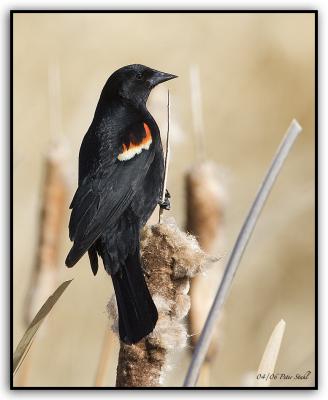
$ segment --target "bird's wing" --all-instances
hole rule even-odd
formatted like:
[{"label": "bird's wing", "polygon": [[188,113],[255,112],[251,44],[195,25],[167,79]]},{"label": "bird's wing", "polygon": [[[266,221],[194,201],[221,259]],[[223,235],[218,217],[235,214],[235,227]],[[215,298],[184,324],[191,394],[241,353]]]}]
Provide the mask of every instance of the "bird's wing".
[{"label": "bird's wing", "polygon": [[74,244],[66,260],[67,266],[73,266],[83,255],[102,233],[106,229],[114,225],[119,217],[131,202],[142,181],[146,175],[149,168],[154,158],[152,138],[148,125],[143,123],[130,126],[126,133],[121,135],[122,141],[118,151],[113,153],[115,158],[110,164],[108,170],[85,178],[81,183],[75,194],[70,207],[72,211],[69,226],[69,235]]}]

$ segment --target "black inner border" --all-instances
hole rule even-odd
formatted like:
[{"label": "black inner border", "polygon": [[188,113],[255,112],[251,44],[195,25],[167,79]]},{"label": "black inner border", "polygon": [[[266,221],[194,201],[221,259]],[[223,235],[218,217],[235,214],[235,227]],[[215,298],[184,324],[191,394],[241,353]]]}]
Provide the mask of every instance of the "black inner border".
[{"label": "black inner border", "polygon": [[[195,390],[199,391],[214,390],[261,390],[278,390],[282,391],[297,390],[318,390],[318,10],[309,9],[299,10],[294,10],[290,9],[284,10],[216,10],[214,9],[204,10],[191,9],[187,10],[132,10],[88,10],[42,9],[18,9],[16,10],[10,10],[10,141],[10,238],[10,337],[9,356],[10,364],[9,373],[10,389],[27,391],[34,390],[42,391],[51,390],[93,390],[97,391],[108,390],[142,390]],[[78,386],[70,387],[54,387],[50,386],[32,387],[15,387],[13,384],[13,360],[12,356],[13,352],[13,23],[14,15],[23,13],[208,13],[210,14],[215,13],[219,14],[224,13],[240,14],[249,13],[261,13],[265,14],[272,13],[307,13],[315,15],[315,120],[315,385],[312,387],[268,387],[264,388],[254,387],[163,387],[127,388],[105,387],[82,387]]]}]

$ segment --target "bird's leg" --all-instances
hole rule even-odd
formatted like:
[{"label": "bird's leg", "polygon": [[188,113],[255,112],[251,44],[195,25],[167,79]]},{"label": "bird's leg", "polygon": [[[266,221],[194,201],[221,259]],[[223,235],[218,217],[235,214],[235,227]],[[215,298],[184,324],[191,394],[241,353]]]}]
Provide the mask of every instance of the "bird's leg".
[{"label": "bird's leg", "polygon": [[160,200],[159,199],[158,205],[159,203],[160,208],[167,210],[167,211],[170,210],[171,206],[170,208],[170,198],[171,198],[170,194],[167,189],[166,191],[165,196],[165,197],[164,201]]}]

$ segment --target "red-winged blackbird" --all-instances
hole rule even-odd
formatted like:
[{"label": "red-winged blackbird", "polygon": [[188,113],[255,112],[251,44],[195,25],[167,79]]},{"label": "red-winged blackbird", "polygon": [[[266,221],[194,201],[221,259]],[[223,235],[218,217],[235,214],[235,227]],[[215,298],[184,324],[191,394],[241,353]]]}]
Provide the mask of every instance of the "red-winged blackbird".
[{"label": "red-winged blackbird", "polygon": [[79,155],[79,172],[78,187],[70,206],[72,210],[69,225],[69,236],[74,243],[66,259],[66,265],[71,268],[88,251],[92,271],[96,275],[98,268],[98,256],[101,257],[106,271],[111,275],[116,296],[119,316],[119,332],[121,340],[127,344],[136,343],[153,330],[158,318],[157,311],[147,287],[143,274],[140,258],[139,232],[149,218],[160,199],[164,170],[163,153],[159,129],[154,119],[146,108],[146,103],[151,90],[158,84],[177,77],[142,65],[135,64],[122,67],[111,75],[104,86],[91,124],[82,142]]}]

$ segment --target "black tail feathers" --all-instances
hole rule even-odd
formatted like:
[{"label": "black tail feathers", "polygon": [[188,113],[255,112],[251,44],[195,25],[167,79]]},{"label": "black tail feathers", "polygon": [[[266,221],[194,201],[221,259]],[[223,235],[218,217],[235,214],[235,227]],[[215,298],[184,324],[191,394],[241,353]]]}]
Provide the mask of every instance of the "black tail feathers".
[{"label": "black tail feathers", "polygon": [[119,334],[122,341],[127,344],[132,344],[136,343],[153,331],[157,321],[158,315],[156,307],[148,290],[142,270],[138,252],[133,255],[128,257],[125,263],[116,274],[112,275],[112,278],[117,301],[119,320]]}]

